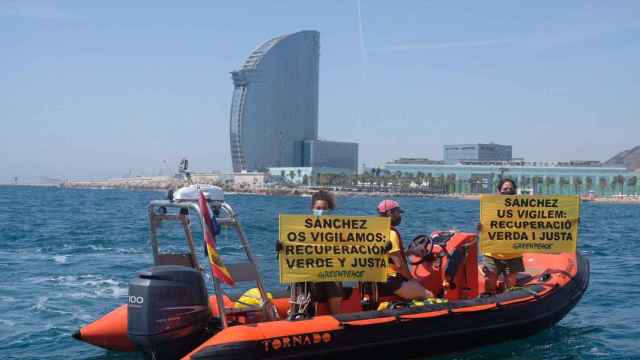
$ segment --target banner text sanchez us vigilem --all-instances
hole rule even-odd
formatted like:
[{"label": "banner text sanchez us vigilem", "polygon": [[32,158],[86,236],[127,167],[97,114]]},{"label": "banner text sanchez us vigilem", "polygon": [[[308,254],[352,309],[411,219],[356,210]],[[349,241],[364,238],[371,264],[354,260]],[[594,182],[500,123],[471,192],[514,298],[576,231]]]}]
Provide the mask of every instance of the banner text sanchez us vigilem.
[{"label": "banner text sanchez us vigilem", "polygon": [[579,213],[579,196],[524,196],[482,195],[480,202],[480,216],[481,220],[480,237],[480,244],[482,253],[522,253],[527,252],[550,253],[575,252],[578,235]]},{"label": "banner text sanchez us vigilem", "polygon": [[382,282],[386,280],[386,271],[388,262],[387,245],[389,241],[390,227],[389,218],[366,216],[324,216],[279,214],[279,238],[282,248],[279,253],[280,283],[303,282],[346,281],[373,281]]}]

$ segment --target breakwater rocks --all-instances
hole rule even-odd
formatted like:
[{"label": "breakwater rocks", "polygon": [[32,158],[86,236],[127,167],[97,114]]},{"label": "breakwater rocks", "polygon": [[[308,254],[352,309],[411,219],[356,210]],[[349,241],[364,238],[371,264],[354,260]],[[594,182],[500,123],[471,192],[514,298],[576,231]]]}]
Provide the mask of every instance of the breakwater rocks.
[{"label": "breakwater rocks", "polygon": [[[215,185],[221,187],[228,193],[263,195],[309,196],[321,188],[327,190],[335,192],[339,196],[359,196],[392,197],[408,196],[417,197],[441,197],[479,200],[479,195],[457,194],[440,194],[409,192],[377,191],[354,190],[349,188],[333,187],[329,186],[323,187],[298,187],[272,186],[260,188],[253,188],[242,185],[235,185],[229,182],[223,183],[216,179],[200,177],[192,179],[194,183]],[[102,180],[76,180],[63,182],[60,186],[66,188],[118,189],[137,190],[163,190],[176,189],[190,184],[186,181],[170,177],[136,177],[134,178],[125,178]]]},{"label": "breakwater rocks", "polygon": [[[295,187],[273,186],[261,188],[251,188],[243,185],[239,186],[229,182],[223,183],[216,179],[204,177],[193,178],[194,183],[215,185],[221,187],[228,193],[263,195],[309,196],[321,188],[332,191],[339,196],[362,196],[385,197],[401,197],[405,196],[418,197],[431,197],[470,200],[479,200],[481,194],[441,194],[409,192],[374,191],[361,190],[357,191],[353,189],[327,186],[323,187]],[[135,190],[164,190],[175,189],[190,184],[186,181],[170,177],[162,177],[141,177],[100,180],[80,180],[66,181],[58,186],[66,188],[120,189]],[[584,201],[611,203],[640,203],[640,195],[604,196],[592,198],[585,196],[580,197]]]},{"label": "breakwater rocks", "polygon": [[[136,177],[132,178],[125,178],[101,180],[80,180],[66,181],[59,186],[66,188],[115,189],[138,190],[157,190],[159,191],[179,188],[191,184],[187,181],[178,179],[171,177]],[[262,195],[298,195],[311,194],[314,190],[283,187],[253,188],[242,185],[239,186],[232,183],[225,183],[213,178],[198,176],[193,176],[192,183],[204,184],[220,186],[228,193],[242,193]]]},{"label": "breakwater rocks", "polygon": [[163,190],[174,189],[186,185],[186,181],[182,181],[171,177],[137,177],[133,178],[125,178],[102,180],[80,180],[66,181],[60,185],[65,188],[86,188],[109,189],[152,190]]}]

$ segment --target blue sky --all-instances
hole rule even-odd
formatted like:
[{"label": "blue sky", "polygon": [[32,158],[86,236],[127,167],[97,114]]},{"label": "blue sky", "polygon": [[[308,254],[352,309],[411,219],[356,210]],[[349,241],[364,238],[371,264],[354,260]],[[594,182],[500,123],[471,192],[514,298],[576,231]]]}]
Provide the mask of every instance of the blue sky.
[{"label": "blue sky", "polygon": [[442,158],[442,144],[482,142],[513,144],[514,155],[531,160],[607,159],[618,151],[640,144],[640,1],[595,2],[583,1],[514,2],[356,1],[338,1],[172,2],[0,1],[0,184],[15,175],[25,179],[41,177],[94,178],[120,176],[129,172],[150,175],[175,165],[183,155],[189,158],[193,168],[229,170],[229,108],[233,88],[230,75],[259,43],[272,37],[301,30],[318,30],[321,34],[320,85],[320,138],[360,142],[360,164],[377,165],[401,156]]}]

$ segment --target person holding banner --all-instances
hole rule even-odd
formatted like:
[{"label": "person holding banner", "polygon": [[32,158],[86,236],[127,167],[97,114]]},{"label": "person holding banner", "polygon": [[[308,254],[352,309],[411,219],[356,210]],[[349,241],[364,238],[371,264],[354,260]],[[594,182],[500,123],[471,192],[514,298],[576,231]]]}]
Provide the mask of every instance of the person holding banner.
[{"label": "person holding banner", "polygon": [[400,207],[398,202],[388,199],[380,202],[377,207],[378,215],[390,218],[391,226],[390,238],[391,248],[389,251],[389,263],[387,273],[387,282],[381,285],[382,288],[406,300],[422,300],[434,296],[431,292],[423,287],[419,282],[414,279],[409,270],[402,240],[399,232],[396,227],[401,224],[403,211]]},{"label": "person holding banner", "polygon": [[[339,313],[341,309],[342,295],[342,285],[338,282],[317,282],[312,284],[311,288],[312,292],[312,300],[315,302],[326,299],[328,303],[330,313],[335,314]],[[311,209],[313,214],[317,216],[325,215],[330,211],[335,209],[335,198],[332,193],[324,190],[319,190],[312,195],[311,202]]]},{"label": "person holding banner", "polygon": [[[305,314],[309,304],[324,300],[326,300],[331,314],[337,314],[341,311],[342,297],[343,293],[341,284],[338,282],[303,282],[292,284],[292,303],[298,305],[291,308],[295,310],[290,315],[292,319],[297,319],[298,316]],[[313,194],[311,200],[311,212],[316,216],[326,215],[330,211],[335,209],[335,199],[332,193],[324,190],[320,190]],[[278,240],[275,251],[279,253],[282,249],[282,245]],[[299,300],[301,295],[303,300]]]},{"label": "person holding banner", "polygon": [[[490,293],[496,293],[498,277],[503,274],[504,280],[504,285],[505,289],[515,286],[518,273],[525,271],[523,260],[521,254],[497,253],[484,253],[484,264],[483,269],[485,280],[485,292]],[[501,195],[517,195],[517,186],[514,180],[507,178],[503,178],[498,184],[497,189],[497,193]],[[481,229],[480,223],[477,230]]]}]

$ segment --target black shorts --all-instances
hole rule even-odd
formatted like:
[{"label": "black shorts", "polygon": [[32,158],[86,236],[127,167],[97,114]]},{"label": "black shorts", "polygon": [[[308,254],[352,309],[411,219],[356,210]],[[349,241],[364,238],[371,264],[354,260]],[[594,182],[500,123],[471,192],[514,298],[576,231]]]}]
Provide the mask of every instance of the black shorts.
[{"label": "black shorts", "polygon": [[324,302],[331,298],[342,298],[343,294],[341,283],[337,282],[319,282],[315,283],[312,283],[311,289],[312,299],[317,302],[319,301]]},{"label": "black shorts", "polygon": [[389,276],[386,282],[378,284],[381,297],[382,296],[389,296],[394,294],[397,290],[401,288],[403,283],[407,281],[403,276],[397,274],[394,276]]},{"label": "black shorts", "polygon": [[514,274],[525,271],[524,265],[522,257],[519,257],[511,259],[498,259],[488,256],[484,256],[484,266],[491,272],[499,275],[502,274]]}]

